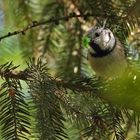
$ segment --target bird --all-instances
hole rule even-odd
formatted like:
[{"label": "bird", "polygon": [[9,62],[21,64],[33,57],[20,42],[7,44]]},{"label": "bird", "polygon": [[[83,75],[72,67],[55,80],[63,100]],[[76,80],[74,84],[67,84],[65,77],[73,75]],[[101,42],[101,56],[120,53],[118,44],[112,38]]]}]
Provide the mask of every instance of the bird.
[{"label": "bird", "polygon": [[103,27],[93,27],[88,31],[87,36],[90,40],[89,41],[89,47],[87,57],[93,69],[98,77],[108,78],[111,77],[118,77],[124,74],[127,68],[127,63],[125,47],[113,33],[110,29]]}]

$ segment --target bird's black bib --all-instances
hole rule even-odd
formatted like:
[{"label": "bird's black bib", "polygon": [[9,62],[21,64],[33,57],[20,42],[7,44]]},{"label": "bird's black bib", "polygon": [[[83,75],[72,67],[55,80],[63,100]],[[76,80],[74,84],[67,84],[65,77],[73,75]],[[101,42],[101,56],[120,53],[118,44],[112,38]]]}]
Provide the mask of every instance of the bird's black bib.
[{"label": "bird's black bib", "polygon": [[115,43],[113,47],[112,48],[108,48],[104,50],[101,49],[98,44],[97,44],[93,42],[90,42],[89,44],[91,48],[92,46],[92,49],[96,52],[94,53],[90,52],[90,55],[93,57],[103,57],[107,55],[113,51],[116,45],[116,40]]}]

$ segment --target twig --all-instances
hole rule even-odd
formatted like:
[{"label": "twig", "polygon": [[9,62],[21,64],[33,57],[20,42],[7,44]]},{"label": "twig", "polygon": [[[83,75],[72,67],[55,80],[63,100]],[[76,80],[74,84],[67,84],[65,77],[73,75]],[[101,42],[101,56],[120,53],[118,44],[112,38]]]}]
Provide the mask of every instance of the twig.
[{"label": "twig", "polygon": [[0,75],[2,79],[3,78],[8,79],[6,78],[10,79],[9,78],[11,79],[20,80],[28,81],[30,76],[29,75],[28,71],[25,69],[24,71],[20,71],[19,72],[17,71],[12,70],[10,71],[5,72],[7,71],[4,72],[0,71]]},{"label": "twig", "polygon": [[59,21],[63,20],[67,20],[71,18],[85,17],[83,18],[87,17],[92,16],[94,15],[88,13],[83,15],[82,14],[78,14],[78,15],[74,13],[72,13],[67,16],[60,17],[56,18],[50,18],[49,20],[41,21],[37,22],[39,21],[31,21],[33,22],[25,27],[25,28],[11,32],[9,32],[5,35],[0,37],[0,41],[3,39],[13,36],[20,34],[25,35],[25,32],[31,29],[39,26],[44,25],[48,23],[53,22],[57,24],[58,22],[59,24]]}]

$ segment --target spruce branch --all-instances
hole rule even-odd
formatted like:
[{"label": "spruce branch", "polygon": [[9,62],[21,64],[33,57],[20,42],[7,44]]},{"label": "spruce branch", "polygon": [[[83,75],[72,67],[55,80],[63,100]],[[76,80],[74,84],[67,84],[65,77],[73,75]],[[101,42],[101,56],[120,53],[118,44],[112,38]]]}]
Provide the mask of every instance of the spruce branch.
[{"label": "spruce branch", "polygon": [[[5,139],[20,139],[18,140],[22,139],[20,138],[28,140],[28,135],[30,135],[30,131],[29,133],[30,127],[30,114],[28,110],[28,105],[25,100],[25,96],[23,92],[22,93],[22,88],[19,80],[11,78],[6,77],[5,79],[5,83],[4,81],[1,85],[0,93],[1,91],[0,98],[0,107],[1,105],[0,112],[0,122],[3,127],[1,128],[2,132],[2,137]],[[13,66],[11,69],[17,68]],[[26,135],[24,134],[28,134]],[[10,70],[10,67],[9,68]]]},{"label": "spruce branch", "polygon": [[[57,128],[60,126],[60,130],[65,137],[67,137],[63,131],[64,127],[63,124],[64,118],[62,118],[63,115],[59,104],[62,100],[64,106],[66,106],[70,115],[75,115],[76,122],[79,118],[83,118],[86,120],[90,120],[90,127],[87,127],[86,131],[83,132],[86,137],[89,131],[94,132],[91,130],[102,130],[101,124],[98,128],[93,127],[96,122],[100,124],[106,122],[107,117],[114,112],[114,120],[112,120],[114,126],[110,125],[107,129],[107,131],[113,128],[115,135],[115,137],[119,137],[123,138],[124,133],[120,126],[120,120],[121,115],[115,112],[119,112],[108,108],[111,106],[105,107],[110,102],[116,104],[120,104],[127,108],[129,108],[138,111],[140,106],[135,103],[134,102],[137,94],[131,95],[132,104],[126,105],[130,97],[125,95],[126,94],[127,90],[124,89],[131,87],[129,85],[127,86],[125,80],[120,80],[102,81],[94,77],[90,78],[78,76],[72,79],[68,80],[56,78],[52,77],[48,72],[47,64],[43,64],[40,59],[36,64],[32,62],[28,64],[28,68],[23,72],[27,77],[23,79],[26,81],[30,88],[34,101],[39,108],[38,113],[40,119],[39,119],[42,125],[40,127],[44,125],[44,127],[49,128],[53,126]],[[19,66],[14,66],[11,62],[0,66],[1,73],[1,77],[5,79],[7,84],[10,88],[8,91],[12,100],[15,94],[11,88],[12,86],[14,81],[18,87],[18,81],[22,79],[17,73],[17,76],[13,75],[13,71]],[[83,98],[88,98],[83,101],[89,101],[91,98],[96,100],[96,104],[98,101],[98,105],[94,105],[94,101],[92,102],[93,106],[91,106],[88,110],[84,111],[81,106],[77,106],[75,100],[71,100],[71,98],[69,102],[65,91],[72,91],[75,95],[79,95]],[[55,137],[60,136],[55,129],[51,128],[51,129],[44,131],[44,129],[40,130],[43,132],[42,138],[52,136],[52,131],[56,133]],[[44,119],[41,119],[44,113],[45,108],[45,114],[48,114],[49,116],[53,116],[55,120],[60,120],[60,124],[56,124],[56,122],[49,117],[44,123]],[[134,86],[138,86],[135,84],[140,82],[138,81],[132,81],[133,75],[128,74],[130,75],[129,80]],[[55,118],[56,114],[52,112],[54,112],[61,115]],[[118,99],[123,99],[125,96],[125,100],[121,101]],[[4,88],[8,86],[3,84]],[[119,94],[115,92],[118,90]],[[90,118],[94,118],[91,121]],[[46,125],[45,122],[49,122]],[[104,114],[103,116],[99,114]],[[105,130],[104,134],[107,132]],[[124,84],[126,87],[123,87]],[[43,117],[46,118],[46,115]],[[99,120],[95,120],[99,118]],[[101,119],[105,118],[105,120]],[[91,135],[94,133],[90,133]],[[139,80],[139,78],[136,79]],[[20,84],[19,87],[20,89]],[[120,87],[121,84],[121,89]],[[57,107],[57,112],[56,110]]]},{"label": "spruce branch", "polygon": [[[109,81],[102,81],[95,77],[90,78],[77,76],[72,79],[69,80],[56,78],[51,76],[47,74],[46,68],[43,68],[43,72],[40,74],[44,75],[48,75],[49,79],[49,81],[59,89],[64,88],[62,89],[66,89],[89,96],[90,95],[94,97],[99,98],[107,102],[111,102],[114,104],[122,105],[127,108],[132,109],[139,112],[140,108],[140,104],[138,104],[139,100],[139,86],[138,84],[140,80],[139,74],[139,70],[136,70],[130,73],[130,72],[123,77],[119,79],[113,79]],[[36,70],[31,68],[38,67],[42,68],[42,64],[37,63],[39,64],[32,66],[30,66],[26,69],[18,72],[16,69],[19,66],[14,66],[11,61],[11,63],[7,63],[0,66],[0,74],[1,78],[6,80],[9,79],[13,79],[17,81],[23,80],[27,82],[32,80],[33,74]],[[48,65],[44,64],[44,67]],[[138,77],[135,80],[134,77]],[[133,92],[135,88],[135,93],[133,93]],[[129,104],[130,102],[131,100],[131,104]],[[38,80],[38,76],[37,79],[35,80]]]},{"label": "spruce branch", "polygon": [[[83,17],[83,18],[93,16],[93,14],[88,14],[90,13],[86,14],[80,14],[70,13],[68,16],[58,17],[59,18],[55,17],[55,18],[53,17],[47,20],[41,21],[32,21],[32,23],[21,29],[11,32],[9,32],[5,35],[0,37],[0,41],[6,38],[20,34],[25,35],[25,34],[27,31],[32,29],[33,28],[43,25],[47,24],[52,22],[56,24],[56,25],[59,24],[59,21],[66,20],[66,21],[70,19],[70,18],[74,18]],[[95,16],[99,16],[101,15],[97,15]]]},{"label": "spruce branch", "polygon": [[22,71],[17,71],[16,69],[20,66],[14,66],[12,62],[8,62],[0,66],[0,77],[3,79],[10,79],[21,80],[25,80],[25,81],[29,79],[28,70],[26,69]]}]

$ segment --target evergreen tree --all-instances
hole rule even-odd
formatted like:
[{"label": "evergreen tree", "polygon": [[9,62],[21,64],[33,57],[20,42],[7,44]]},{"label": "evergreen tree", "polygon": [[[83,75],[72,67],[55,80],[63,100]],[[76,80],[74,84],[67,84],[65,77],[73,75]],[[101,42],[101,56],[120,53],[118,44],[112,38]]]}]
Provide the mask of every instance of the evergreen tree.
[{"label": "evergreen tree", "polygon": [[[139,127],[140,121],[139,115],[140,111],[140,64],[139,60],[140,28],[140,0],[134,0],[66,0],[1,0],[0,19],[1,28],[0,29],[0,45],[1,49],[0,54],[0,75],[1,79],[0,98],[0,140],[68,140],[119,140],[140,139]],[[106,19],[106,27],[112,30],[126,48],[127,52],[127,58],[129,62],[129,67],[126,73],[121,77],[107,80],[99,79],[91,68],[87,59],[87,48],[84,48],[82,44],[83,38],[86,34],[89,28],[96,26],[102,26]]]}]

